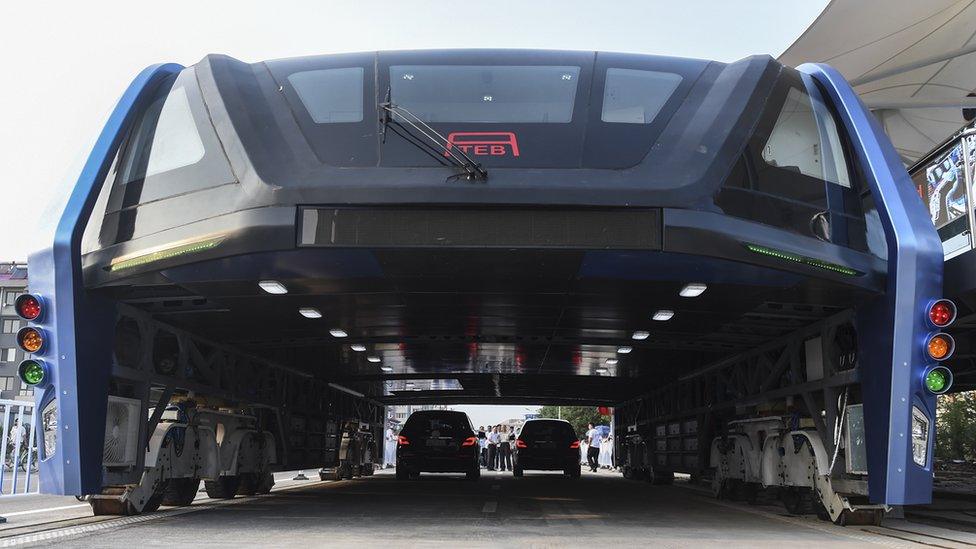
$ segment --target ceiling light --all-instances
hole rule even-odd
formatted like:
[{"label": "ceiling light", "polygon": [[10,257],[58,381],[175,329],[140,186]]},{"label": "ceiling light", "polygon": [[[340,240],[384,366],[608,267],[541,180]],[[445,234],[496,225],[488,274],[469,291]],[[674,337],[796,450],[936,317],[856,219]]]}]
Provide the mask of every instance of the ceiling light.
[{"label": "ceiling light", "polygon": [[366,346],[363,344],[351,344],[351,349],[356,352],[362,352],[366,351]]},{"label": "ceiling light", "polygon": [[258,284],[261,289],[270,294],[279,295],[288,293],[287,288],[281,283],[277,281],[273,280],[261,280]]},{"label": "ceiling light", "polygon": [[650,334],[646,331],[635,331],[632,335],[632,339],[637,340],[644,340],[648,338]]},{"label": "ceiling light", "polygon": [[622,354],[628,354],[632,352],[632,347],[628,346],[622,346],[617,348],[617,353]]},{"label": "ceiling light", "polygon": [[597,368],[595,371],[598,373],[605,374],[603,373],[608,373],[608,369],[604,368]]},{"label": "ceiling light", "polygon": [[703,283],[688,283],[680,290],[679,295],[682,297],[697,297],[706,291],[707,285]]},{"label": "ceiling light", "polygon": [[381,361],[380,357],[376,356],[368,356],[367,359],[369,362],[374,363],[378,363]]},{"label": "ceiling light", "polygon": [[659,310],[655,312],[652,318],[656,321],[666,321],[671,319],[674,315],[674,311],[668,310]]},{"label": "ceiling light", "polygon": [[393,370],[393,368],[388,366],[384,366],[380,367],[380,369],[385,372],[392,372]]},{"label": "ceiling light", "polygon": [[322,314],[318,309],[310,307],[303,307],[299,309],[299,313],[305,318],[314,319],[322,318]]},{"label": "ceiling light", "polygon": [[333,337],[340,338],[344,338],[348,336],[347,332],[343,330],[338,328],[334,328],[329,331],[329,332]]},{"label": "ceiling light", "polygon": [[610,358],[606,360],[606,364],[609,365],[615,365],[618,363],[618,359],[614,358]]}]

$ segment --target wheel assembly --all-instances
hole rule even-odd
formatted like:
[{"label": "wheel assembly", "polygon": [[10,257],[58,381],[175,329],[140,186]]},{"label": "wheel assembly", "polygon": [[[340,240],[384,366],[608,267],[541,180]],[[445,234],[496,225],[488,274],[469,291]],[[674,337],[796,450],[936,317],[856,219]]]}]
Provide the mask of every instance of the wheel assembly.
[{"label": "wheel assembly", "polygon": [[214,480],[206,480],[204,483],[206,492],[209,497],[217,499],[226,499],[233,498],[237,493],[241,479],[241,476],[221,476]]},{"label": "wheel assembly", "polygon": [[167,480],[167,485],[163,493],[161,504],[167,506],[186,506],[191,504],[195,498],[199,487],[200,478],[175,478]]}]

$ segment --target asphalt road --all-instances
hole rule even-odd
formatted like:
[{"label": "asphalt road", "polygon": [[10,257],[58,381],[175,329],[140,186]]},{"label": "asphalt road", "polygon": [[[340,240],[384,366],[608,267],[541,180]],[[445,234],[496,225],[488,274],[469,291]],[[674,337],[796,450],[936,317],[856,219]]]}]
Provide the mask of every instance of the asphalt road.
[{"label": "asphalt road", "polygon": [[455,476],[424,476],[418,481],[397,482],[387,470],[369,478],[338,482],[282,481],[271,495],[218,502],[201,497],[190,507],[162,511],[139,517],[116,518],[92,517],[77,506],[79,518],[67,519],[41,514],[33,515],[34,527],[17,514],[17,523],[0,530],[0,545],[117,548],[214,546],[219,547],[386,547],[636,547],[872,547],[974,547],[975,534],[901,521],[887,521],[884,527],[838,527],[810,517],[789,517],[781,507],[759,507],[715,501],[701,491],[680,485],[665,487],[624,480],[618,474],[601,471],[573,481],[554,474],[528,474],[519,480],[506,473],[485,473],[480,482],[469,482]]}]

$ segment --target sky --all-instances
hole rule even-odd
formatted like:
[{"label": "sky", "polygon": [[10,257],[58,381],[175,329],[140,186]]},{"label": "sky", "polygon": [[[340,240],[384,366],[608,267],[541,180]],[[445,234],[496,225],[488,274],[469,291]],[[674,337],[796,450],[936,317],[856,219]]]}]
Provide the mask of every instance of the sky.
[{"label": "sky", "polygon": [[602,1],[592,0],[388,1],[202,1],[169,0],[165,3],[97,0],[89,2],[5,2],[0,14],[0,51],[4,56],[0,79],[0,261],[26,260],[30,252],[44,245],[50,234],[33,228],[35,224],[50,225],[58,212],[44,206],[66,195],[114,103],[138,71],[153,63],[170,62],[191,65],[209,53],[222,53],[249,62],[302,55],[393,49],[461,48],[530,48],[595,50],[669,55],[731,61],[755,54],[778,55],[790,45],[826,6],[828,0],[676,0]]}]

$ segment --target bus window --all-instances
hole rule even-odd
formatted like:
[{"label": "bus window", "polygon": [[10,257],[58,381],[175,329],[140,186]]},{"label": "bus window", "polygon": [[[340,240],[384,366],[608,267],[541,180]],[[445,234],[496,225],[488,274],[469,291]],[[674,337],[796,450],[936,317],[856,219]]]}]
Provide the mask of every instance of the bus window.
[{"label": "bus window", "polygon": [[318,124],[337,123],[357,123],[363,121],[363,85],[364,71],[362,67],[349,67],[298,72],[289,75],[288,79],[314,122]]},{"label": "bus window", "polygon": [[661,109],[680,84],[682,77],[676,73],[617,68],[608,68],[606,78],[601,120],[608,123],[649,124],[654,121]]},{"label": "bus window", "polygon": [[844,136],[832,111],[813,80],[792,70],[784,70],[772,92],[745,153],[731,172],[716,199],[716,203],[726,214],[745,218],[862,251],[869,251],[864,209],[864,187],[854,176],[845,147]]}]

